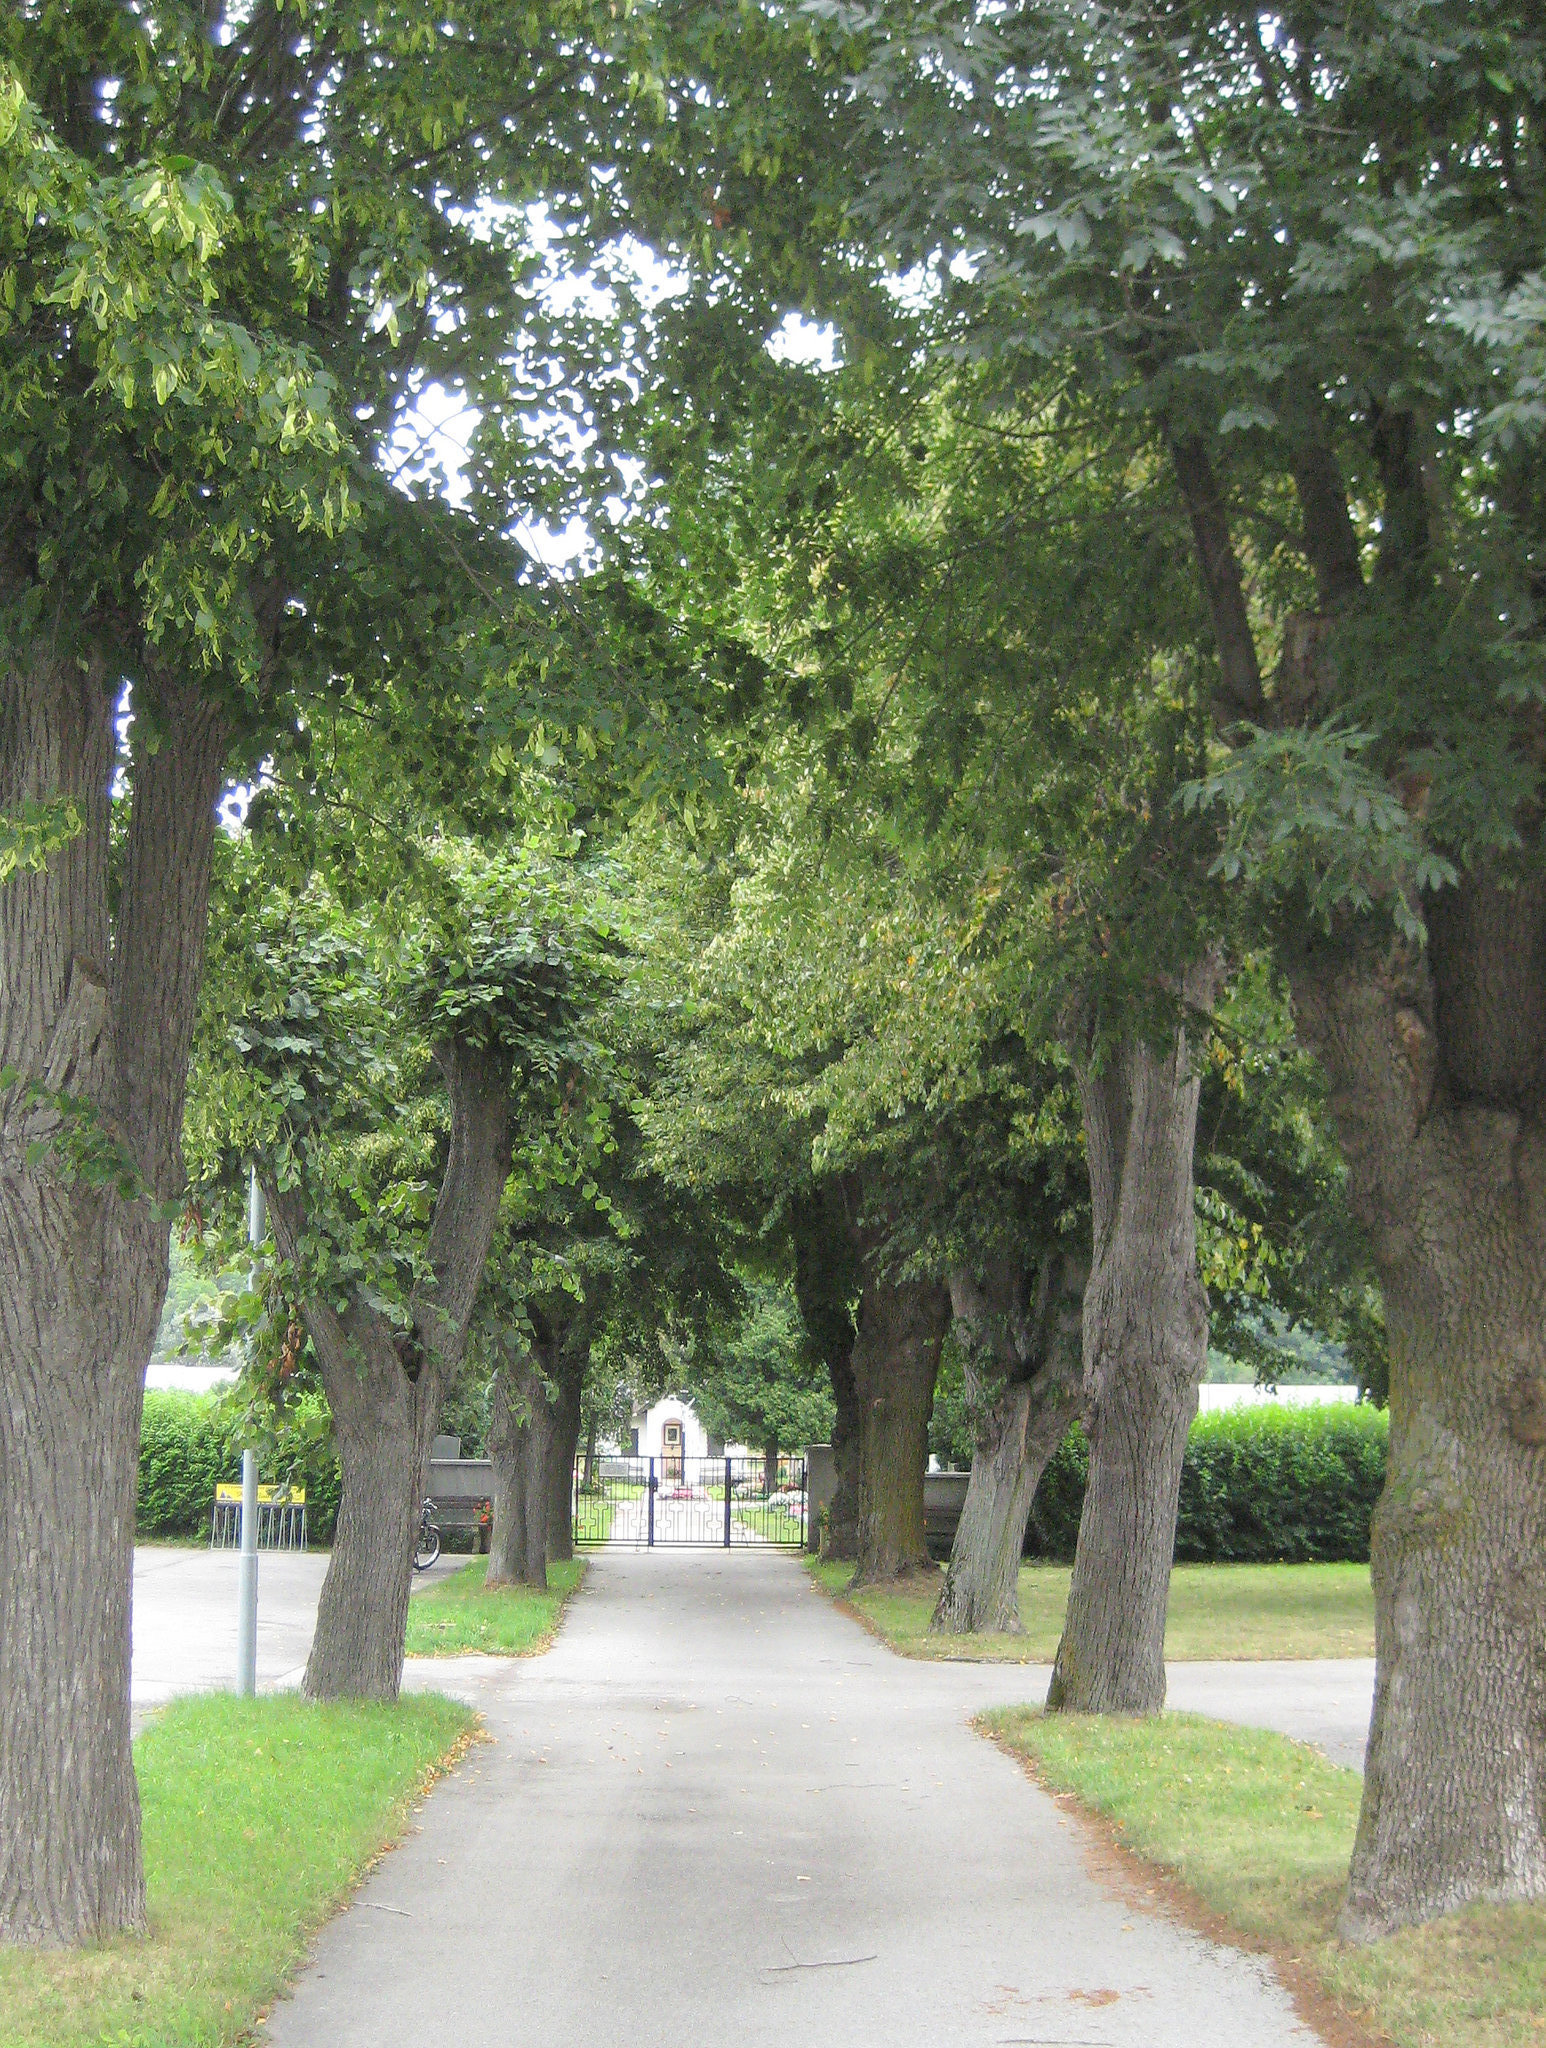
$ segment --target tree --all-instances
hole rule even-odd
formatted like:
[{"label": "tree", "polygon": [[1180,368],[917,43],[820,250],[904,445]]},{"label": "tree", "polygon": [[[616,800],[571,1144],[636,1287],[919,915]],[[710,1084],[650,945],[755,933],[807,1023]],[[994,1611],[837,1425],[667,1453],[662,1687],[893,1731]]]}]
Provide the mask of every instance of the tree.
[{"label": "tree", "polygon": [[320,877],[295,892],[271,888],[261,906],[224,924],[201,1078],[209,1122],[204,1151],[212,1176],[224,1171],[230,1200],[231,1160],[254,1157],[273,1220],[280,1294],[303,1324],[333,1418],[343,1480],[338,1526],[305,1682],[312,1695],[394,1698],[400,1681],[414,1530],[442,1393],[459,1365],[511,1164],[514,1120],[531,1095],[550,1101],[575,1053],[584,938],[560,917],[563,875],[528,849],[493,857],[443,845],[424,860],[421,889],[378,906],[373,917],[345,914]]},{"label": "tree", "polygon": [[[518,47],[499,0],[457,0],[450,10],[332,0],[299,11],[266,0],[238,7],[14,8],[0,21],[0,378],[8,454],[0,515],[7,680],[0,698],[0,830],[8,874],[0,932],[0,1071],[14,1078],[12,1125],[33,1161],[21,1169],[5,1298],[16,1305],[0,1470],[0,1528],[36,1539],[38,1568],[5,1549],[0,1612],[0,1933],[68,1942],[142,1925],[143,1893],[127,1716],[128,1592],[139,1378],[166,1282],[165,1212],[182,1188],[177,1144],[204,930],[215,803],[223,782],[312,753],[322,776],[341,723],[457,778],[457,761],[582,728],[587,744],[669,754],[671,721],[637,716],[631,668],[597,652],[608,626],[576,628],[573,602],[521,582],[527,559],[504,532],[550,457],[499,408],[539,391],[560,404],[527,201],[581,241],[605,219],[619,124],[655,118],[627,54],[631,31],[610,7],[558,0],[524,16]],[[476,512],[433,503],[438,469],[413,457],[415,406],[435,382],[483,410],[484,452],[470,462]],[[64,1162],[64,1100],[73,1132],[103,1132],[90,1181]],[[464,659],[478,639],[502,648],[503,662]],[[388,468],[422,486],[418,504],[390,485]],[[60,1701],[103,1703],[66,1724]],[[70,1462],[38,1455],[43,1444],[70,1443]]]},{"label": "tree", "polygon": [[1218,6],[1184,15],[1026,5],[992,21],[961,5],[886,10],[854,83],[886,185],[853,200],[896,263],[937,265],[944,317],[964,319],[1009,368],[1052,345],[1088,378],[1121,389],[1165,462],[1213,629],[1217,754],[1202,791],[1228,807],[1220,874],[1241,878],[1269,918],[1292,986],[1299,1029],[1325,1065],[1356,1212],[1368,1232],[1388,1317],[1393,1425],[1389,1478],[1373,1536],[1379,1680],[1344,1927],[1367,1936],[1480,1897],[1534,1897],[1546,1890],[1546,1742],[1533,1701],[1539,1646],[1534,1586],[1546,1511],[1537,1447],[1541,1370],[1532,1317],[1541,1237],[1536,1019],[1546,1008],[1537,960],[1540,471],[1538,258],[1543,202],[1541,25],[1515,6],[1383,4],[1354,20],[1328,8],[1257,19]]},{"label": "tree", "polygon": [[[235,222],[221,187],[205,174],[158,163],[90,164],[53,133],[0,50],[0,237],[4,244],[5,557],[0,574],[7,665],[0,710],[0,1064],[10,1156],[2,1185],[5,1391],[0,1416],[0,1935],[15,1941],[69,1942],[144,1926],[137,1798],[129,1752],[128,1610],[140,1391],[167,1284],[166,1209],[181,1191],[180,1130],[185,1069],[197,995],[215,808],[247,676],[261,670],[265,607],[224,598],[239,553],[283,552],[300,531],[337,527],[348,500],[329,388],[302,347],[214,314],[210,302]],[[121,818],[122,862],[110,851]]]}]

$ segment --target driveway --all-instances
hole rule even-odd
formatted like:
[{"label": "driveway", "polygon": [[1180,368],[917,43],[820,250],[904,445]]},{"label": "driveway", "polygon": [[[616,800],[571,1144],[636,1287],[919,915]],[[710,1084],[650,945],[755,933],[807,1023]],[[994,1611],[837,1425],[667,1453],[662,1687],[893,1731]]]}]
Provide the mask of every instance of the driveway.
[{"label": "driveway", "polygon": [[900,1661],[822,1598],[791,1560],[752,1548],[739,1554],[602,1552],[551,1653],[535,1661],[466,1660],[410,1667],[410,1684],[456,1691],[481,1709],[493,1738],[422,1809],[418,1828],[317,1940],[313,1963],[264,2030],[274,2048],[373,2048],[394,2039],[429,2048],[652,2048],[696,2040],[781,2048],[796,2040],[854,2048],[974,2048],[1032,2042],[1070,2048],[1308,2048],[1314,2041],[1264,1960],[1221,1947],[1143,1906],[1090,1868],[1084,1835],[1008,1758],[969,1730],[968,1713],[1021,1673]]}]

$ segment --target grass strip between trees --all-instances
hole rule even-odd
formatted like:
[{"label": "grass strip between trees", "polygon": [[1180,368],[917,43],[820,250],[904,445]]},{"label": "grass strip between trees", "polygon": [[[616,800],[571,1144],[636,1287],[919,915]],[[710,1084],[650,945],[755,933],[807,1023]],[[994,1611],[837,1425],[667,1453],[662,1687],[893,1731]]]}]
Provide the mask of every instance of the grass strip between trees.
[{"label": "grass strip between trees", "polygon": [[277,1996],[298,1966],[309,1937],[342,1903],[361,1874],[401,1834],[411,1807],[474,1737],[477,1717],[461,1705],[431,1694],[404,1699],[395,1707],[345,1703],[312,1704],[293,1694],[242,1701],[226,1693],[176,1701],[157,1714],[134,1745],[142,1808],[151,1933],[74,1951],[0,1950],[0,2043],[39,2048],[216,2048],[245,2039],[258,2013]]},{"label": "grass strip between trees", "polygon": [[469,1654],[534,1655],[547,1650],[556,1634],[565,1606],[582,1582],[586,1561],[578,1558],[549,1565],[547,1592],[520,1585],[490,1591],[484,1586],[488,1559],[477,1558],[412,1598],[409,1605],[406,1648],[409,1656],[428,1657]]},{"label": "grass strip between trees", "polygon": [[[1313,1564],[1305,1565],[1178,1565],[1172,1574],[1165,1654],[1172,1661],[1342,1658],[1374,1655],[1373,1601],[1367,1564]],[[1026,1564],[1019,1573],[1019,1598],[1024,1635],[931,1636],[927,1630],[943,1573],[919,1573],[897,1589],[866,1588],[849,1595],[850,1563],[812,1562],[815,1580],[900,1654],[931,1659],[1052,1663],[1056,1652],[1072,1572],[1068,1566]]]},{"label": "grass strip between trees", "polygon": [[1147,1720],[1042,1715],[1037,1709],[1011,1708],[983,1716],[978,1725],[1027,1763],[1037,1780],[1110,1823],[1118,1846],[1177,1880],[1173,1903],[1208,1931],[1271,1951],[1295,1989],[1329,2005],[1359,2037],[1404,2048],[1524,2048],[1543,2039],[1541,2015],[1546,2008],[1546,1906],[1477,1907],[1364,1947],[1342,1944],[1333,1934],[1355,1832],[1361,1787],[1359,1774],[1330,1764],[1307,1744],[1178,1713]]}]

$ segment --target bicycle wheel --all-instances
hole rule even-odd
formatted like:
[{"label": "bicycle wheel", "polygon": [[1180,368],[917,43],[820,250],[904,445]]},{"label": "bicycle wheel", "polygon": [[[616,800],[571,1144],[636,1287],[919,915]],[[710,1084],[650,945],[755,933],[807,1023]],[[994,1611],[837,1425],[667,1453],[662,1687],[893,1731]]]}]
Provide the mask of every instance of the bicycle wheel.
[{"label": "bicycle wheel", "polygon": [[415,1550],[414,1568],[421,1571],[427,1569],[438,1559],[441,1549],[440,1531],[431,1523],[426,1526],[421,1525]]}]

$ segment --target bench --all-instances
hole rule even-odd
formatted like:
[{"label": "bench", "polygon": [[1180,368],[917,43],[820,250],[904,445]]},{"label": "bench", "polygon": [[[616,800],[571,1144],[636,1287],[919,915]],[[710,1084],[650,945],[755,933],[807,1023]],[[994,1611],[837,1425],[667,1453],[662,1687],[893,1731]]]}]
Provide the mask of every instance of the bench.
[{"label": "bench", "polygon": [[443,1537],[449,1533],[472,1533],[476,1553],[487,1551],[492,1517],[492,1463],[486,1459],[432,1456],[430,1461],[428,1494],[433,1504],[436,1523]]}]

